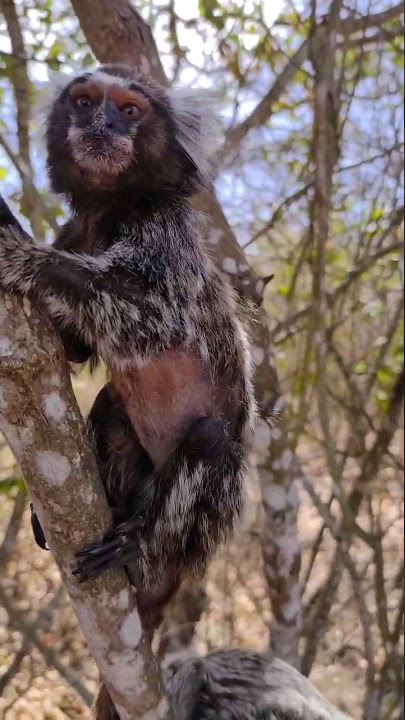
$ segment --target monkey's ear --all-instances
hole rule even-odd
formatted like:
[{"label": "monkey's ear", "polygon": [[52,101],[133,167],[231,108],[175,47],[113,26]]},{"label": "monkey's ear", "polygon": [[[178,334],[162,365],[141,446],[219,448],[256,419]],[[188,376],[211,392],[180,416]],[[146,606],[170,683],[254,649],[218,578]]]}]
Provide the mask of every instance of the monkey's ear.
[{"label": "monkey's ear", "polygon": [[37,93],[34,105],[34,117],[40,119],[48,116],[53,105],[63,90],[73,78],[75,76],[69,74],[48,69],[48,80],[39,84],[37,88]]},{"label": "monkey's ear", "polygon": [[215,156],[221,145],[223,135],[221,122],[216,109],[218,102],[218,96],[210,90],[194,90],[183,88],[173,88],[168,91],[175,124],[176,138],[182,150],[199,175],[203,184],[209,185],[213,179],[215,171]]},{"label": "monkey's ear", "polygon": [[[34,137],[42,138],[49,116],[54,105],[63,91],[78,73],[79,69],[73,66],[69,68],[69,72],[55,71],[48,68],[48,80],[44,82],[39,83],[36,89],[36,94],[32,113]],[[82,74],[86,74],[85,70]]]}]

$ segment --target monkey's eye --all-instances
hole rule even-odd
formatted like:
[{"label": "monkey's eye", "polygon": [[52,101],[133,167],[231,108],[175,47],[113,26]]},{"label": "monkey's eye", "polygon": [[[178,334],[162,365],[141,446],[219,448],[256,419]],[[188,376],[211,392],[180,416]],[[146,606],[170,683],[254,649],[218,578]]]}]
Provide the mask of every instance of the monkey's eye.
[{"label": "monkey's eye", "polygon": [[86,95],[82,95],[77,98],[76,98],[75,102],[76,106],[81,107],[90,107],[91,103],[91,102],[90,98]]},{"label": "monkey's eye", "polygon": [[120,109],[123,114],[132,119],[137,118],[141,115],[141,111],[139,107],[133,104],[126,104]]}]

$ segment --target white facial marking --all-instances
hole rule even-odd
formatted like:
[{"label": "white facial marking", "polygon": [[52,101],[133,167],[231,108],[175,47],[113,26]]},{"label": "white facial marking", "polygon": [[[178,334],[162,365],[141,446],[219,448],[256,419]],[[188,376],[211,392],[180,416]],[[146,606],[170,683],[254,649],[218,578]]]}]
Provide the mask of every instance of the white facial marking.
[{"label": "white facial marking", "polygon": [[104,85],[118,85],[122,87],[127,87],[128,83],[128,80],[118,76],[105,73],[101,71],[96,71],[88,78],[92,81],[100,83]]}]

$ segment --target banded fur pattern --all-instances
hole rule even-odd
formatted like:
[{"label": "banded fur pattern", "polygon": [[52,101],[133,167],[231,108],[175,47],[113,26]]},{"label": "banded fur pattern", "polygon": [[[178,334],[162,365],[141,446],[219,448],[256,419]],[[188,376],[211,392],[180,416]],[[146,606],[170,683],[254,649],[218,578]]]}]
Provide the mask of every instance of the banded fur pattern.
[{"label": "banded fur pattern", "polygon": [[341,712],[325,699],[309,681],[293,668],[278,658],[270,659],[258,653],[241,650],[225,650],[214,652],[204,657],[194,657],[184,658],[184,652],[167,658],[165,662],[165,682],[171,707],[176,720],[269,720],[351,720],[348,716]]}]

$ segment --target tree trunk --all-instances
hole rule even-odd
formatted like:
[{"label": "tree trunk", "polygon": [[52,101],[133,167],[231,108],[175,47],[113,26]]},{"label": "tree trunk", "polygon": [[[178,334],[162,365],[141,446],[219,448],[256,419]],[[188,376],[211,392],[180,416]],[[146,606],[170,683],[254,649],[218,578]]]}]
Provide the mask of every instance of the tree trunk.
[{"label": "tree trunk", "polygon": [[134,594],[123,571],[109,572],[94,581],[79,586],[71,572],[75,552],[105,531],[111,522],[109,509],[82,418],[72,391],[67,363],[63,359],[62,348],[46,318],[25,299],[2,295],[0,318],[2,333],[0,348],[1,369],[0,404],[0,427],[20,465],[48,544],[57,563],[88,645],[122,720],[145,717],[150,712],[158,717],[157,708],[160,702],[159,675],[150,647],[143,637]]}]

